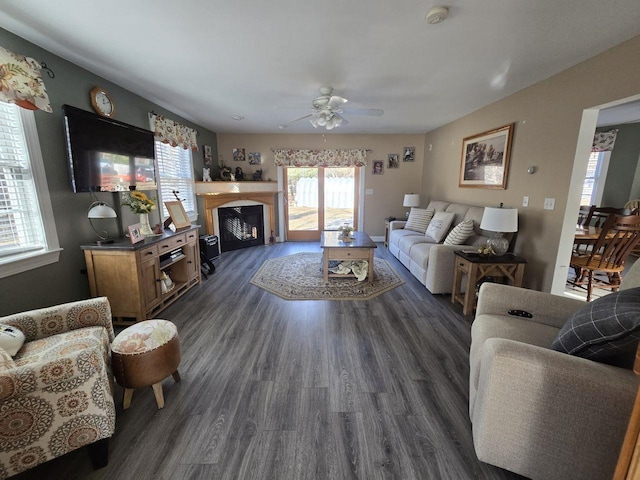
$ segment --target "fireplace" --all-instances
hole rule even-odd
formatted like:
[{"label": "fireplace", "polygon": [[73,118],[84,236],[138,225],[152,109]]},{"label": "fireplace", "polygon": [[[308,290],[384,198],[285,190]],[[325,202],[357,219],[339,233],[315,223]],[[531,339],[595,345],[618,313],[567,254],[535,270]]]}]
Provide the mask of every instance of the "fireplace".
[{"label": "fireplace", "polygon": [[251,206],[238,206],[223,208],[218,208],[218,218],[220,233],[220,244],[222,252],[266,244],[265,243],[264,230],[264,217],[262,205],[253,205]]}]

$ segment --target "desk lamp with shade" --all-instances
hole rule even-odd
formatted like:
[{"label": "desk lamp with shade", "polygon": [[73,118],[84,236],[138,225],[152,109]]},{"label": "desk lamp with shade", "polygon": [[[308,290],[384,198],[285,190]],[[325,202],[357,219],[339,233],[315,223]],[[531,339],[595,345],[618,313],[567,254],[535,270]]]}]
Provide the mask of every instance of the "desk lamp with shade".
[{"label": "desk lamp with shade", "polygon": [[487,240],[487,245],[491,247],[496,255],[500,256],[505,254],[509,247],[509,241],[503,237],[503,233],[513,233],[518,231],[518,210],[515,208],[502,208],[502,202],[499,208],[489,207],[485,207],[480,227],[483,230],[494,232],[494,235]]},{"label": "desk lamp with shade", "polygon": [[[409,193],[411,194],[406,194],[404,195],[403,206],[406,207],[419,207],[420,203],[420,196],[419,194]],[[406,212],[406,217],[410,216],[409,215],[409,211]]]},{"label": "desk lamp with shade", "polygon": [[108,232],[104,231],[101,233],[96,229],[93,223],[93,220],[98,219],[104,219],[117,218],[117,214],[113,208],[105,202],[95,200],[90,206],[87,215],[92,228],[99,238],[95,243],[101,245],[113,243],[113,240],[109,239]]}]

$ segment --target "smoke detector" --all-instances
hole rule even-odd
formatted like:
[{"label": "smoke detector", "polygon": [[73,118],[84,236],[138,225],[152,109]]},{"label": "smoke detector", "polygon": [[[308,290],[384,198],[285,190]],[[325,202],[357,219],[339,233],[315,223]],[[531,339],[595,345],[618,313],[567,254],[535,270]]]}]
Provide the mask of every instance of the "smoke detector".
[{"label": "smoke detector", "polygon": [[443,22],[448,16],[449,9],[444,6],[433,6],[428,12],[426,16],[426,24],[437,24]]}]

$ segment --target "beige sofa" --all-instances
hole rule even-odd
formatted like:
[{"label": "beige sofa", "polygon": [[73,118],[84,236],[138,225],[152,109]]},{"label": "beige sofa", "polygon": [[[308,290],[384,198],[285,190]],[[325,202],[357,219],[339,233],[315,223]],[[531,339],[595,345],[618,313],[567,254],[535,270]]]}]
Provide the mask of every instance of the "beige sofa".
[{"label": "beige sofa", "polygon": [[389,229],[389,251],[433,294],[443,294],[452,292],[455,259],[454,250],[467,250],[476,246],[486,243],[487,238],[479,227],[484,211],[484,207],[438,201],[431,201],[427,207],[428,210],[453,212],[455,214],[451,229],[463,221],[472,219],[474,223],[474,233],[461,245],[444,245],[440,243],[434,243],[432,239],[419,232],[404,229],[406,221],[391,221]]},{"label": "beige sofa", "polygon": [[[561,328],[574,312],[586,306],[585,302],[535,291],[503,285],[486,283],[481,286],[476,316],[471,331],[469,412],[472,423],[474,445],[478,459],[536,480],[590,480],[612,478],[638,387],[638,382],[631,369],[613,366],[549,349]],[[638,286],[639,261],[623,282],[623,288]],[[512,309],[530,312],[533,318],[524,318],[507,314]]]}]

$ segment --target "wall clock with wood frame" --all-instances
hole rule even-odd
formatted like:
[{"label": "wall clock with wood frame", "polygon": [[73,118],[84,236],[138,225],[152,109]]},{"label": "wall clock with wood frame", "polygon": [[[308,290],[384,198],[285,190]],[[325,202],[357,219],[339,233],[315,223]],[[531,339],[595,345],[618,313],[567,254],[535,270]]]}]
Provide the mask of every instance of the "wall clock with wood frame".
[{"label": "wall clock with wood frame", "polygon": [[115,104],[109,93],[101,87],[94,87],[90,93],[90,98],[92,106],[97,113],[102,116],[109,118],[113,118],[115,113]]}]

